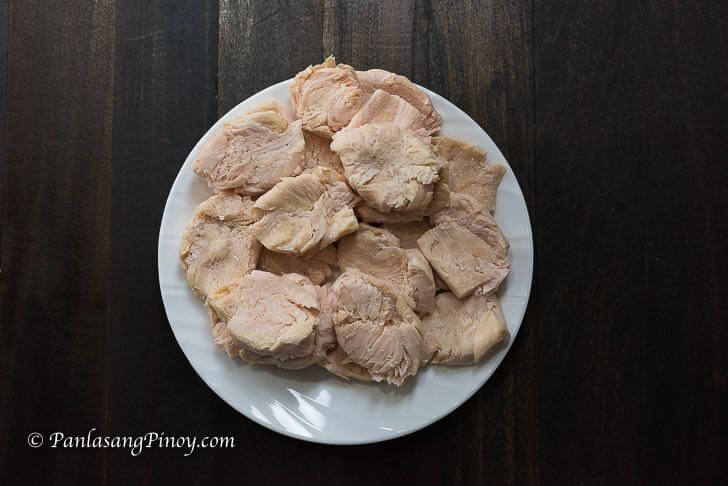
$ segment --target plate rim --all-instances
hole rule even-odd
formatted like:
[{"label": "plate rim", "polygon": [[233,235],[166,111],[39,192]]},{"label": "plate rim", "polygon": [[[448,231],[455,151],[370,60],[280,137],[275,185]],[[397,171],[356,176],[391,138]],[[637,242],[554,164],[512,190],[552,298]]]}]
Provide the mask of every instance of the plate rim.
[{"label": "plate rim", "polygon": [[414,433],[437,422],[457,410],[488,382],[507,356],[519,332],[529,306],[533,280],[534,252],[533,232],[528,207],[520,184],[510,164],[488,132],[467,113],[446,97],[417,84],[416,85],[432,98],[441,98],[454,108],[457,114],[480,129],[493,144],[515,179],[517,190],[515,194],[525,209],[527,227],[528,257],[527,280],[524,305],[517,316],[511,336],[502,354],[491,357],[495,366],[466,393],[465,393],[445,411],[406,430],[392,430],[385,436],[366,439],[331,439],[313,435],[309,437],[296,434],[274,423],[269,423],[233,405],[197,368],[186,351],[171,321],[162,280],[162,238],[171,198],[174,193],[189,159],[203,141],[208,138],[222,120],[251,98],[274,90],[282,85],[289,85],[295,78],[289,78],[269,86],[251,95],[237,104],[215,120],[189,151],[181,165],[167,195],[162,213],[157,241],[157,270],[160,294],[167,321],[177,344],[189,364],[202,382],[230,407],[248,419],[269,430],[291,438],[313,443],[336,445],[360,445],[376,443],[397,439]]}]

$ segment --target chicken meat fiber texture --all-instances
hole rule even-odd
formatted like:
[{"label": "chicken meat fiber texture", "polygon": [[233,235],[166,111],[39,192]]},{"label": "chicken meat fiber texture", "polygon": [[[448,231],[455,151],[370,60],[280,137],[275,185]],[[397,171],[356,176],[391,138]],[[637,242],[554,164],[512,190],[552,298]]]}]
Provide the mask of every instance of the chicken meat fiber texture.
[{"label": "chicken meat fiber texture", "polygon": [[472,296],[460,300],[449,291],[436,295],[434,312],[422,318],[421,325],[423,337],[425,359],[432,363],[459,365],[476,364],[486,355],[507,341],[510,338],[498,299],[492,294]]},{"label": "chicken meat fiber texture", "polygon": [[281,108],[274,105],[265,105],[263,109],[251,111],[225,124],[222,129],[212,135],[202,149],[193,166],[195,172],[208,180],[208,184],[216,191],[231,190],[243,195],[257,196],[264,193],[286,176],[294,176],[301,173],[305,165],[305,144],[300,121],[288,123]]},{"label": "chicken meat fiber texture", "polygon": [[256,267],[262,245],[252,236],[251,225],[254,220],[252,212],[253,203],[249,198],[230,193],[221,193],[210,197],[198,206],[193,217],[184,230],[179,256],[183,268],[186,272],[188,283],[197,294],[204,299],[218,288],[234,278],[245,275]]},{"label": "chicken meat fiber texture", "polygon": [[498,187],[506,168],[486,162],[486,153],[466,141],[436,135],[443,122],[428,96],[406,77],[378,69],[359,71],[330,57],[321,64],[303,69],[290,85],[292,112],[273,99],[259,104],[212,133],[192,167],[216,193],[199,205],[184,231],[179,256],[189,284],[204,302],[214,343],[229,356],[252,365],[265,365],[294,370],[317,364],[343,380],[382,382],[398,386],[427,364],[460,365],[475,364],[510,339],[496,291],[509,272],[508,241],[493,217]]},{"label": "chicken meat fiber texture", "polygon": [[333,169],[317,166],[311,173],[303,174],[293,178],[285,178],[268,192],[256,200],[253,206],[253,214],[260,218],[251,228],[252,234],[268,249],[276,252],[294,254],[304,254],[309,251],[324,248],[345,235],[358,229],[358,222],[352,208],[359,200],[346,183],[345,178]]},{"label": "chicken meat fiber texture", "polygon": [[431,145],[426,141],[392,123],[369,124],[356,128],[348,128],[336,134],[330,148],[340,156],[346,177],[350,185],[368,205],[382,212],[398,211],[402,212],[426,210],[433,200],[435,183],[440,180],[439,171],[446,163],[433,152]]},{"label": "chicken meat fiber texture", "polygon": [[412,309],[412,302],[387,282],[354,270],[348,270],[337,279],[332,290],[335,297],[333,320],[338,344],[352,362],[368,370],[375,381],[385,381],[391,384],[401,385],[407,377],[415,374],[419,368],[422,355],[422,338],[419,330],[420,320]]},{"label": "chicken meat fiber texture", "polygon": [[338,262],[341,270],[355,269],[378,278],[387,282],[413,301],[413,311],[429,313],[434,307],[435,288],[434,278],[430,265],[419,249],[406,249],[400,248],[400,242],[396,236],[384,229],[362,224],[357,232],[343,238],[338,244]]},{"label": "chicken meat fiber texture", "polygon": [[290,91],[293,105],[296,116],[300,118],[304,129],[325,138],[330,138],[337,131],[346,126],[361,106],[363,93],[359,86],[357,75],[352,67],[344,64],[337,64],[332,55],[319,65],[310,66],[296,76],[291,86]]},{"label": "chicken meat fiber texture", "polygon": [[439,276],[458,298],[464,298],[476,292],[481,293],[489,293],[495,291],[511,270],[507,257],[499,254],[499,249],[492,247],[486,242],[456,223],[446,222],[438,225],[422,235],[418,241],[418,246]]},{"label": "chicken meat fiber texture", "polygon": [[245,276],[237,278],[214,292],[208,299],[209,306],[226,325],[233,339],[243,348],[257,354],[276,357],[282,360],[310,355],[314,351],[315,337],[315,330],[319,323],[319,315],[320,307],[318,289],[305,277],[295,274],[289,274],[281,276],[257,270]]},{"label": "chicken meat fiber texture", "polygon": [[448,162],[448,188],[451,192],[465,194],[471,196],[492,213],[495,209],[497,188],[505,174],[506,170],[501,164],[486,164],[486,153],[469,143],[448,137],[433,137],[432,142],[436,148],[436,152]]}]

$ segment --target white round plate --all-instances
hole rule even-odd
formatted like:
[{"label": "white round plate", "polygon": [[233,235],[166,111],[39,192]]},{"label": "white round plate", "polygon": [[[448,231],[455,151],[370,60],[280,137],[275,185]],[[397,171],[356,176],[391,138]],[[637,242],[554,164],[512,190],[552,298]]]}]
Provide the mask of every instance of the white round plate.
[{"label": "white round plate", "polygon": [[521,190],[509,165],[490,137],[467,114],[439,95],[425,89],[443,119],[441,134],[459,138],[485,149],[489,162],[503,164],[508,170],[498,190],[495,218],[511,244],[509,254],[512,270],[498,292],[506,321],[512,337],[508,345],[476,366],[453,367],[427,366],[400,387],[343,380],[316,366],[294,372],[267,366],[249,366],[238,360],[231,360],[221,349],[214,346],[207,317],[201,301],[188,286],[177,256],[183,229],[198,204],[212,194],[205,180],[193,174],[192,165],[204,142],[226,122],[262,101],[273,98],[291,110],[288,80],[265,89],[239,104],[220,119],[202,138],[191,151],[179,172],[169,194],[161,223],[158,250],[158,268],[162,299],[174,336],[194,369],[217,395],[248,418],[276,432],[307,441],[335,444],[364,444],[396,438],[418,430],[450,413],[476,392],[490,377],[503,359],[516,336],[527,306],[532,278],[533,258],[532,234],[527,210]]}]

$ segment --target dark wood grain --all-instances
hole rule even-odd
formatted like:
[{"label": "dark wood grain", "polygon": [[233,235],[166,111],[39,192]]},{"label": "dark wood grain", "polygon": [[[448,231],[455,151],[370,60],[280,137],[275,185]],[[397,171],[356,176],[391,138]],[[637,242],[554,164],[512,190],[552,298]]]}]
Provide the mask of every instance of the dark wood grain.
[{"label": "dark wood grain", "polygon": [[640,417],[644,424],[642,440],[644,475],[655,483],[719,483],[728,480],[728,425],[726,421],[728,378],[728,360],[726,354],[728,314],[728,215],[728,164],[728,64],[717,60],[728,58],[728,4],[719,1],[682,7],[669,1],[653,1],[643,10],[644,26],[640,38],[644,50],[641,65],[650,67],[649,74],[640,69],[639,103],[643,136],[644,163],[649,174],[647,198],[650,216],[647,220],[644,253],[648,337],[644,346],[645,366],[643,372],[649,383],[640,408]]},{"label": "dark wood grain", "polygon": [[413,0],[400,0],[384,2],[370,1],[328,0],[324,2],[323,34],[324,48],[326,55],[335,55],[338,62],[349,64],[359,70],[378,68],[397,72],[411,77],[413,42],[414,4]]},{"label": "dark wood grain", "polygon": [[[728,480],[726,438],[726,323],[728,319],[728,164],[728,6],[723,2],[446,1],[260,0],[40,2],[0,2],[0,183],[3,212],[0,236],[0,484],[100,484],[219,483],[308,484],[721,484]],[[380,444],[346,447],[309,444],[277,435],[241,416],[212,393],[188,364],[169,329],[159,296],[156,255],[160,217],[171,183],[190,149],[216,119],[243,99],[331,55],[360,69],[379,67],[398,72],[450,99],[486,129],[512,165],[528,204],[536,245],[536,273],[528,312],[509,354],[485,387],[448,417],[408,437]],[[237,448],[199,451],[186,458],[177,450],[146,450],[137,458],[125,450],[30,449],[25,443],[29,432],[83,434],[93,427],[109,435],[137,435],[156,430],[170,435],[235,436]]]},{"label": "dark wood grain", "polygon": [[3,208],[5,199],[4,190],[7,166],[6,141],[6,124],[7,102],[7,63],[8,41],[9,15],[9,4],[7,0],[0,0],[0,273],[2,270],[2,248]]},{"label": "dark wood grain", "polygon": [[306,0],[298,2],[258,0],[221,0],[219,10],[219,52],[218,115],[222,115],[240,102],[264,88],[294,76],[298,70],[297,66],[304,66],[321,62],[323,56],[322,23],[323,10],[321,1]]},{"label": "dark wood grain", "polygon": [[72,2],[26,2],[15,3],[10,10],[7,97],[7,182],[5,186],[0,303],[2,317],[0,365],[1,471],[8,471],[21,464],[27,483],[55,482],[96,483],[103,479],[103,451],[33,450],[26,445],[26,437],[32,431],[79,433],[104,424],[106,408],[106,334],[109,296],[108,269],[110,228],[109,215],[110,204],[114,10],[112,1],[94,1],[83,7]]},{"label": "dark wood grain", "polygon": [[725,298],[728,293],[724,256],[715,253],[726,246],[725,156],[728,142],[725,112],[709,106],[727,106],[725,63],[713,62],[726,56],[725,8],[706,2],[702,8],[658,1],[639,7],[627,3],[536,2],[536,189],[539,217],[536,227],[538,253],[535,304],[539,313],[539,406],[541,443],[557,447],[542,446],[541,477],[546,482],[685,484],[718,482],[726,457],[717,431],[726,426],[718,411],[725,406]]},{"label": "dark wood grain", "polygon": [[[640,420],[640,406],[646,384],[641,368],[645,365],[644,347],[648,339],[643,245],[645,224],[638,201],[643,197],[646,172],[639,113],[628,113],[639,101],[636,69],[643,46],[639,38],[642,26],[639,14],[628,3],[581,4],[569,1],[557,7],[549,2],[536,3],[536,191],[540,218],[536,221],[536,245],[538,249],[535,302],[539,313],[539,341],[546,344],[538,347],[541,376],[552,377],[539,382],[539,413],[541,420],[541,444],[555,445],[542,448],[541,477],[545,482],[628,483],[644,481],[640,443],[645,424]],[[621,35],[610,35],[617,28]]]},{"label": "dark wood grain", "polygon": [[[217,4],[213,2],[170,2],[160,1],[126,1],[118,3],[115,58],[112,206],[110,216],[112,226],[110,292],[108,434],[140,435],[153,430],[179,436],[194,430],[201,434],[217,420],[235,421],[235,414],[210,393],[188,364],[173,337],[161,304],[157,274],[157,240],[160,221],[169,188],[191,148],[216,119]],[[188,482],[191,477],[201,481],[213,467],[213,455],[203,454],[191,461],[178,464],[173,473],[159,464],[170,459],[183,459],[178,451],[152,450],[133,458],[127,450],[109,450],[106,471],[107,483],[112,484],[164,483],[170,480]]]}]

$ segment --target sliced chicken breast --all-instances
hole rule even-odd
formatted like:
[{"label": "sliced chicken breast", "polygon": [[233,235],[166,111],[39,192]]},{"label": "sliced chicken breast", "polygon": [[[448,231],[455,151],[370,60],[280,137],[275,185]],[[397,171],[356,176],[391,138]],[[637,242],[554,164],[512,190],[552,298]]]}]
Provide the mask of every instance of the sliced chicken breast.
[{"label": "sliced chicken breast", "polygon": [[352,362],[368,370],[375,381],[385,381],[391,384],[401,385],[407,377],[415,374],[419,368],[422,355],[422,340],[419,329],[420,321],[410,306],[411,300],[384,281],[354,270],[348,270],[337,279],[333,286],[333,292],[335,299],[333,318],[338,344]]},{"label": "sliced chicken breast", "polygon": [[328,246],[319,250],[312,250],[302,255],[296,255],[280,253],[263,248],[259,258],[258,269],[277,274],[296,273],[303,275],[310,279],[314,284],[319,285],[323,284],[327,278],[331,276],[333,271],[337,266],[337,249],[333,246]]},{"label": "sliced chicken breast", "polygon": [[235,340],[227,329],[227,324],[220,319],[216,312],[215,312],[210,308],[208,303],[205,303],[205,308],[208,314],[214,344],[222,348],[231,359],[240,357],[241,347]]},{"label": "sliced chicken breast", "polygon": [[326,357],[320,364],[331,373],[347,380],[352,379],[360,381],[369,382],[374,381],[370,372],[365,368],[354,363],[346,354],[340,346],[335,346],[327,353]]},{"label": "sliced chicken breast", "polygon": [[330,150],[330,144],[331,140],[314,134],[304,130],[306,166],[306,169],[312,169],[318,166],[327,167],[335,170],[343,175],[344,171],[339,155]]},{"label": "sliced chicken breast", "polygon": [[385,212],[380,211],[364,204],[360,204],[355,209],[356,214],[365,222],[370,223],[394,223],[421,222],[426,216],[426,211],[413,211],[401,212],[397,211]]},{"label": "sliced chicken breast", "polygon": [[359,200],[347,185],[343,176],[332,169],[317,167],[310,172],[293,178],[285,178],[271,190],[256,200],[254,207],[254,214],[261,219],[251,227],[252,234],[268,249],[279,253],[303,254],[309,251],[324,248],[346,234],[356,231],[358,224],[353,208]]},{"label": "sliced chicken breast", "polygon": [[308,278],[295,274],[289,274],[281,276],[266,272],[255,270],[249,274],[236,279],[215,291],[208,299],[210,307],[225,324],[231,336],[242,349],[261,355],[272,356],[282,361],[289,359],[308,356],[313,353],[315,344],[315,330],[320,321],[319,316],[320,307],[318,291]]},{"label": "sliced chicken breast", "polygon": [[290,87],[290,91],[296,117],[301,118],[303,129],[326,138],[331,138],[333,134],[347,125],[353,116],[360,108],[362,101],[362,92],[360,88],[356,73],[352,67],[344,64],[337,64],[334,57],[330,56],[321,64],[309,67],[297,74]]},{"label": "sliced chicken breast", "polygon": [[215,290],[237,277],[243,276],[255,268],[260,254],[260,244],[253,235],[250,226],[254,220],[252,212],[253,202],[236,194],[226,192],[214,195],[201,203],[196,209],[193,218],[185,227],[179,253],[181,263],[186,272],[188,282],[194,291],[204,299]]},{"label": "sliced chicken breast", "polygon": [[401,248],[408,249],[415,249],[420,250],[417,244],[417,240],[433,226],[427,221],[415,221],[417,222],[403,223],[387,223],[382,225],[383,229],[391,233],[398,238]]},{"label": "sliced chicken breast", "polygon": [[327,355],[336,345],[336,338],[330,311],[332,298],[330,295],[330,285],[317,288],[321,309],[319,316],[319,321],[315,324],[314,331],[314,345],[311,354],[303,356],[283,359],[275,355],[265,355],[256,353],[244,348],[240,348],[239,355],[242,360],[250,364],[269,365],[273,365],[285,369],[301,369],[322,361],[326,359]]},{"label": "sliced chicken breast", "polygon": [[427,137],[437,129],[429,126],[427,118],[413,106],[399,96],[377,89],[356,114],[352,118],[347,127],[356,128],[367,124],[392,123],[421,137]]},{"label": "sliced chicken breast", "polygon": [[210,186],[216,191],[231,190],[243,195],[257,196],[270,189],[284,177],[300,174],[305,164],[304,149],[305,145],[300,120],[290,123],[269,105],[265,105],[260,111],[252,111],[227,123],[211,137],[202,149],[193,166],[195,173],[207,179]]},{"label": "sliced chicken breast", "polygon": [[439,172],[446,162],[434,154],[429,143],[392,123],[386,123],[343,130],[335,135],[330,148],[340,156],[347,180],[351,186],[366,202],[370,206],[382,212],[399,211],[414,211],[427,209],[433,198],[434,184],[440,179]]},{"label": "sliced chicken breast", "polygon": [[495,294],[475,295],[460,300],[450,292],[437,294],[435,301],[435,309],[433,313],[422,318],[421,325],[425,357],[429,362],[452,365],[467,365],[477,363],[486,355],[509,340],[510,336],[498,299]]},{"label": "sliced chicken breast", "polygon": [[437,153],[449,162],[449,191],[466,194],[474,198],[491,213],[495,210],[497,189],[506,172],[505,167],[499,164],[492,164],[486,163],[486,153],[471,144],[447,137],[432,137],[432,144],[436,147]]},{"label": "sliced chicken breast", "polygon": [[419,88],[404,76],[399,75],[380,69],[373,69],[366,71],[357,71],[359,85],[363,91],[366,99],[372,96],[376,90],[382,90],[398,96],[416,108],[425,117],[427,130],[432,133],[440,128],[442,123],[441,117],[434,108],[430,98]]},{"label": "sliced chicken breast", "polygon": [[495,250],[498,257],[503,259],[507,254],[509,244],[505,236],[489,212],[474,198],[465,194],[451,193],[449,207],[438,211],[430,216],[430,221],[434,226],[446,222],[453,222],[465,228],[482,239]]},{"label": "sliced chicken breast", "polygon": [[418,241],[418,246],[435,271],[458,298],[463,298],[474,293],[483,294],[494,292],[510,272],[510,265],[506,256],[499,254],[499,249],[491,247],[488,243],[461,226],[453,222],[446,222],[436,226],[424,234]]},{"label": "sliced chicken breast", "polygon": [[428,313],[432,311],[434,305],[435,285],[431,267],[419,249],[404,249],[399,247],[399,241],[396,236],[384,229],[361,224],[358,231],[341,239],[338,245],[338,261],[342,270],[355,269],[383,280],[395,287],[398,291],[412,299],[414,303],[413,308],[416,312]]},{"label": "sliced chicken breast", "polygon": [[281,104],[274,100],[270,99],[262,102],[244,113],[242,118],[255,121],[265,126],[271,130],[280,133],[285,132],[288,127],[289,122],[293,122],[293,119],[286,109]]}]

